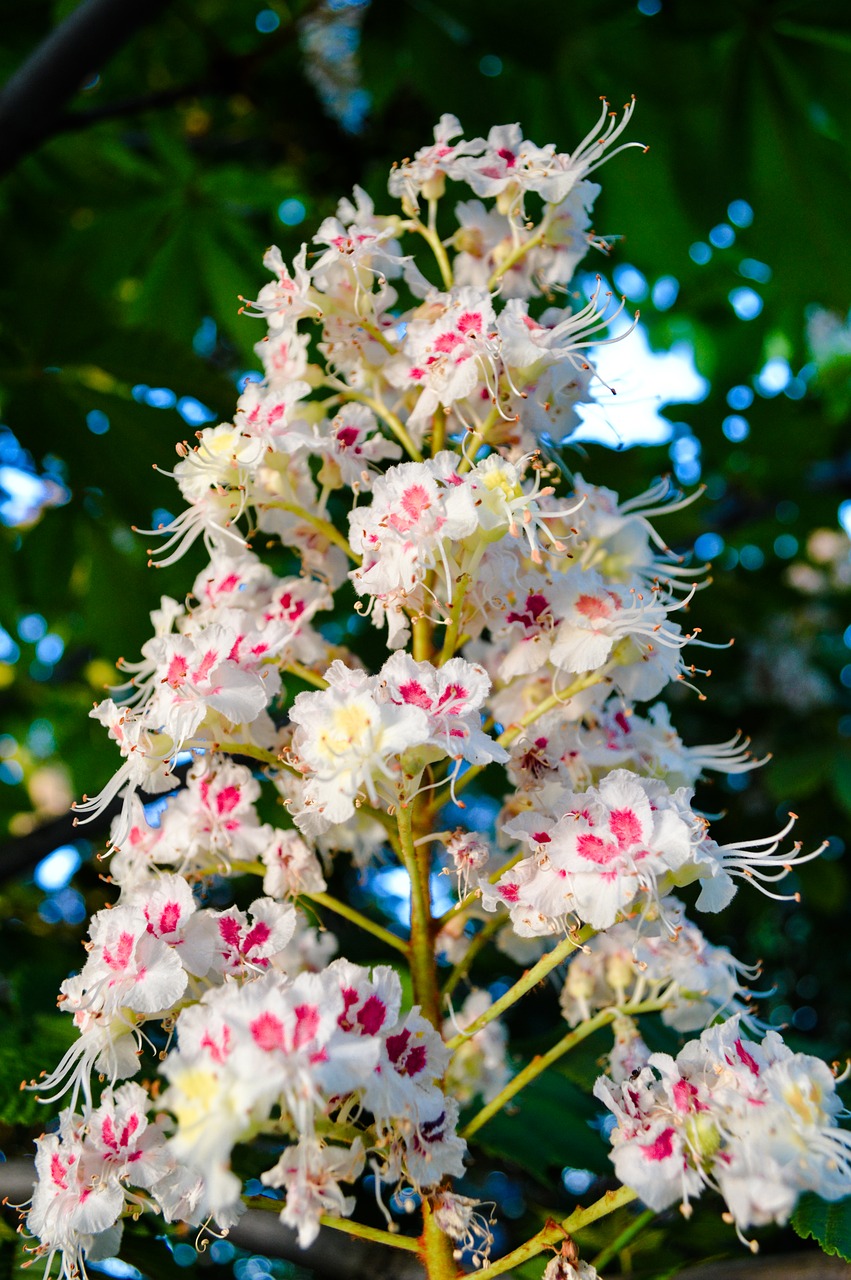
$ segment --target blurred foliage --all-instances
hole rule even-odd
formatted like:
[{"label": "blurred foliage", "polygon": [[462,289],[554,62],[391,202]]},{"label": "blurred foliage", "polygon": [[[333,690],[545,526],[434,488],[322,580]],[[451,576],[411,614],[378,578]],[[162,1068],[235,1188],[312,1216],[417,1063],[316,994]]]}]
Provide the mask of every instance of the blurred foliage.
[{"label": "blurred foliage", "polygon": [[[798,874],[804,910],[745,893],[708,931],[747,961],[764,958],[769,1019],[793,1023],[792,1044],[831,1057],[849,1048],[848,870],[839,855],[851,805],[851,724],[847,545],[812,533],[837,528],[837,507],[851,492],[851,343],[841,335],[808,350],[805,321],[815,305],[845,315],[851,302],[851,265],[845,224],[851,196],[851,16],[841,0],[719,0],[710,6],[682,0],[543,1],[526,11],[507,0],[375,0],[362,15],[361,85],[372,101],[358,133],[326,113],[298,38],[298,20],[329,15],[319,0],[175,0],[103,67],[93,67],[52,136],[0,184],[0,418],[29,457],[0,435],[1,459],[50,480],[53,504],[0,531],[1,623],[21,655],[0,664],[0,816],[14,843],[42,819],[62,814],[71,796],[100,788],[115,766],[110,744],[86,716],[121,655],[136,656],[161,591],[181,596],[196,570],[195,560],[153,574],[131,525],[149,529],[176,493],[150,463],[170,468],[175,444],[204,422],[232,415],[238,377],[254,367],[259,327],[238,314],[238,295],[253,296],[265,278],[259,257],[273,240],[290,256],[356,180],[381,198],[389,163],[424,144],[441,112],[456,112],[469,136],[518,118],[529,137],[568,149],[591,128],[601,93],[618,105],[634,92],[640,102],[631,134],[651,147],[616,160],[604,173],[597,231],[619,237],[599,270],[635,266],[660,304],[642,300],[642,321],[656,350],[686,343],[711,390],[701,403],[670,407],[671,447],[567,450],[568,466],[628,494],[672,467],[707,486],[703,500],[666,519],[661,530],[677,549],[714,534],[715,583],[695,599],[691,616],[712,642],[737,637],[735,649],[712,654],[713,678],[696,677],[710,700],[676,696],[675,718],[687,743],[724,740],[740,727],[777,760],[760,773],[705,788],[706,811],[731,810],[725,837],[765,835],[795,809],[805,847],[833,836],[827,855]],[[47,1013],[60,978],[78,963],[79,924],[57,927],[33,885],[7,884],[0,893],[7,1007],[0,1084],[37,1069],[30,1050],[38,1039],[47,1066],[65,1043]],[[521,1098],[524,1143],[500,1120],[485,1131],[497,1167],[556,1170],[559,1114],[578,1103],[596,1048],[566,1074],[554,1073]],[[74,3],[6,2],[0,80],[5,80]],[[677,1246],[694,1259],[736,1247],[719,1233],[715,1207],[702,1206]],[[638,1275],[661,1275],[656,1228],[620,1259]],[[60,657],[45,663],[18,627],[33,614],[62,642]],[[569,1164],[604,1172],[593,1131],[586,1126]],[[28,1098],[5,1113],[3,1134],[15,1140],[35,1122]],[[793,378],[783,393],[759,386],[759,373],[770,359],[787,363]],[[105,890],[90,863],[77,881],[88,911],[102,903]],[[737,317],[729,294],[753,287],[763,307],[751,320]],[[567,1213],[577,1199],[554,1185],[543,1197],[542,1213]],[[601,1249],[623,1229],[627,1219],[600,1224],[588,1237]],[[734,200],[751,206],[752,223],[731,228],[727,209]],[[651,289],[665,276],[679,284],[675,303]],[[732,413],[746,420],[747,435],[730,439]],[[722,248],[710,236],[722,224],[734,237]],[[533,1012],[523,1048],[538,1051]],[[542,1156],[536,1134],[553,1136]]]}]

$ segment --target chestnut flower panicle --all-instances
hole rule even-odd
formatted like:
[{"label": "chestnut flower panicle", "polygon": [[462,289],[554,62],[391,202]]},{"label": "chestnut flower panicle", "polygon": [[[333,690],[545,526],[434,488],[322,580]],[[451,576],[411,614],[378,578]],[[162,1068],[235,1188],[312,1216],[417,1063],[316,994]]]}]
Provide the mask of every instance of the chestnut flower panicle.
[{"label": "chestnut flower panicle", "polygon": [[[595,1029],[611,1026],[610,1074],[594,1090],[616,1119],[611,1145],[616,1175],[657,1211],[713,1188],[726,1199],[739,1231],[788,1218],[804,1190],[835,1200],[851,1194],[851,1146],[830,1070],[762,1029],[747,983],[758,975],[691,924],[673,891],[698,882],[697,910],[720,911],[743,880],[778,898],[774,883],[819,853],[785,845],[794,819],[768,838],[719,844],[692,794],[704,771],[739,773],[759,766],[741,734],[706,748],[683,744],[660,697],[670,683],[700,680],[692,653],[706,643],[685,619],[707,571],[671,549],[654,524],[690,501],[661,480],[631,499],[567,471],[558,454],[585,405],[610,394],[594,362],[619,308],[600,279],[584,303],[572,275],[586,253],[609,248],[592,229],[597,170],[618,151],[635,103],[613,114],[604,100],[598,125],[570,152],[532,142],[514,122],[467,141],[455,116],[443,115],[430,142],[391,170],[389,213],[356,187],[289,264],[274,245],[262,259],[272,277],[242,309],[266,327],[255,349],[266,375],[245,385],[232,417],[179,444],[171,476],[186,507],[161,530],[152,563],[171,566],[198,543],[209,557],[183,597],[162,597],[138,659],[119,662],[126,681],[91,711],[121,752],[114,778],[76,808],[84,824],[116,802],[108,878],[118,898],[91,919],[84,964],[59,990],[78,1039],[38,1087],[45,1102],[71,1094],[56,1131],[37,1141],[37,1184],[26,1220],[35,1253],[70,1280],[119,1248],[123,1217],[147,1209],[169,1222],[235,1224],[245,1207],[242,1146],[252,1145],[261,1183],[282,1193],[280,1216],[307,1249],[324,1223],[400,1245],[402,1238],[355,1221],[358,1180],[368,1171],[378,1203],[424,1202],[420,1250],[433,1280],[464,1259],[483,1267],[499,1238],[491,1210],[455,1190],[478,1132],[545,1068]],[[521,1066],[502,1014],[558,969],[567,1035]],[[365,966],[340,956],[328,915],[361,932],[394,961]],[[397,915],[383,917],[346,876],[349,854],[362,877],[406,886]],[[655,1013],[675,1032],[703,1032],[675,1057],[649,1052],[642,1020]],[[567,1237],[546,1267],[546,1280],[589,1280],[596,1274]],[[494,939],[497,985],[483,989],[481,952]],[[455,230],[437,206],[451,192]]]}]

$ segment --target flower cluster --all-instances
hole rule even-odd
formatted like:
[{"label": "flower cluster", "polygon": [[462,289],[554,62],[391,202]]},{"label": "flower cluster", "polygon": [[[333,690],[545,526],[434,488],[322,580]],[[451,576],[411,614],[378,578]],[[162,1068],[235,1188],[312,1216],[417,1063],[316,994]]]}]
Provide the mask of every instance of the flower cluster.
[{"label": "flower cluster", "polygon": [[[352,1216],[360,1173],[424,1199],[423,1254],[440,1276],[465,1250],[480,1265],[493,1244],[492,1217],[451,1185],[464,1174],[467,1140],[547,1063],[537,1058],[513,1078],[503,1011],[562,963],[562,1012],[579,1037],[607,1020],[614,1026],[613,1082],[599,1082],[598,1094],[616,1114],[615,1171],[655,1208],[719,1187],[741,1226],[787,1217],[799,1190],[848,1195],[851,1175],[830,1072],[785,1050],[776,1034],[746,1046],[738,1026],[759,1027],[742,981],[755,973],[701,935],[673,891],[697,883],[697,910],[720,911],[742,878],[763,886],[813,856],[782,844],[790,829],[746,844],[718,844],[693,796],[705,771],[740,772],[757,766],[741,736],[713,746],[685,746],[658,695],[702,673],[685,654],[706,643],[683,621],[706,570],[668,547],[653,522],[688,501],[662,480],[630,500],[575,475],[564,486],[558,451],[577,423],[577,407],[609,392],[592,361],[615,309],[601,281],[573,273],[588,250],[606,250],[590,221],[598,187],[588,176],[615,152],[633,110],[610,114],[606,103],[599,123],[571,154],[525,140],[516,124],[467,141],[456,118],[443,116],[430,143],[392,170],[389,187],[402,209],[382,214],[359,187],[288,264],[275,246],[263,258],[272,277],[242,309],[266,325],[256,349],[265,373],[242,389],[233,419],[178,445],[172,476],[186,505],[150,553],[156,565],[172,564],[200,539],[210,558],[183,602],[163,597],[138,662],[121,662],[128,681],[93,709],[123,757],[113,780],[76,808],[85,823],[120,796],[109,866],[118,901],[92,918],[83,970],[62,984],[60,1006],[72,1015],[80,1037],[40,1088],[47,1100],[73,1093],[57,1133],[39,1140],[39,1182],[26,1223],[69,1278],[117,1247],[121,1213],[146,1208],[188,1222],[235,1223],[245,1196],[233,1148],[258,1138],[262,1183],[283,1193],[281,1216],[307,1247],[324,1221]],[[349,855],[359,868],[393,860],[410,878],[410,936],[403,938],[335,894]],[[337,939],[316,927],[319,907],[367,930],[396,960],[367,968],[335,956]],[[648,1054],[633,1019],[652,1010],[676,1031],[695,1032],[725,1013],[736,1016],[672,1059]],[[452,826],[483,769],[505,780],[493,830]],[[503,965],[536,963],[495,999],[471,977],[480,949],[493,937]],[[435,870],[455,877],[456,902],[437,919],[430,888]],[[564,1249],[546,1276],[591,1276],[594,1270]],[[156,1056],[159,1078],[151,1089],[127,1081]],[[461,188],[453,226],[443,200],[454,183]],[[437,953],[453,964],[441,997]],[[484,1106],[461,1130],[460,1109]],[[347,593],[360,617],[340,614]]]},{"label": "flower cluster", "polygon": [[601,1077],[594,1091],[618,1120],[612,1133],[613,1157],[619,1179],[637,1190],[647,1205],[658,1210],[680,1201],[685,1216],[691,1212],[690,1201],[708,1185],[719,1189],[740,1232],[751,1226],[787,1221],[802,1190],[814,1191],[829,1201],[847,1196],[851,1171],[851,1135],[836,1126],[842,1105],[836,1091],[836,1080],[825,1064],[812,1056],[793,1053],[773,1030],[761,1042],[745,1039],[737,1016],[708,1029],[674,1058],[657,1052],[621,1086]]},{"label": "flower cluster", "polygon": [[142,1087],[128,1083],[117,1090],[105,1089],[99,1107],[89,1110],[85,1118],[66,1110],[61,1113],[58,1131],[40,1139],[35,1163],[38,1180],[27,1222],[40,1241],[37,1254],[46,1258],[48,1270],[57,1251],[62,1254],[64,1274],[71,1276],[81,1269],[84,1257],[92,1262],[117,1255],[122,1233],[121,1215],[125,1209],[157,1208],[167,1221],[200,1222],[197,1210],[202,1181],[181,1166],[165,1141],[162,1124],[150,1125],[146,1114],[151,1101]]},{"label": "flower cluster", "polygon": [[403,1168],[414,1186],[435,1186],[448,1174],[462,1175],[464,1143],[454,1134],[459,1105],[439,1088],[449,1059],[443,1040],[416,1007],[400,1018],[401,986],[397,973],[385,965],[370,971],[339,959],[317,974],[302,974],[290,981],[274,970],[247,984],[227,983],[182,1012],[177,1023],[178,1049],[167,1057],[163,1072],[170,1083],[162,1102],[177,1120],[170,1146],[184,1166],[203,1176],[202,1210],[225,1224],[240,1215],[242,1183],[229,1169],[231,1148],[269,1126],[273,1109],[278,1115],[276,1130],[292,1138],[275,1165],[261,1175],[265,1184],[287,1189],[283,1221],[298,1228],[301,1246],[309,1245],[319,1230],[319,1217],[333,1203],[342,1214],[345,1201],[337,1180],[353,1181],[364,1167],[361,1137],[348,1150],[317,1137],[317,1122],[367,1108],[373,1118],[370,1134],[384,1180],[398,1182]]}]

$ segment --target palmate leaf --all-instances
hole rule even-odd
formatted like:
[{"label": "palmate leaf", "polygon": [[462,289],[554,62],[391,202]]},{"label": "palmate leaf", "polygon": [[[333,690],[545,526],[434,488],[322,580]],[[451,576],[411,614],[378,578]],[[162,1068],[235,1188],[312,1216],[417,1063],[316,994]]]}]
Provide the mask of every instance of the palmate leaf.
[{"label": "palmate leaf", "polygon": [[851,1261],[851,1196],[832,1203],[824,1201],[814,1193],[808,1192],[801,1197],[792,1219],[792,1225],[799,1236],[816,1240],[825,1253]]},{"label": "palmate leaf", "polygon": [[240,237],[238,229],[216,224],[213,219],[198,217],[196,225],[197,236],[194,249],[200,283],[206,291],[206,309],[215,319],[250,367],[257,368],[259,363],[253,345],[265,335],[265,329],[239,314],[239,295],[253,297],[268,277],[264,268],[257,269],[256,250],[252,257],[250,237]]},{"label": "palmate leaf", "polygon": [[833,763],[833,793],[837,802],[845,812],[851,814],[851,753],[847,752],[837,755]]},{"label": "palmate leaf", "polygon": [[22,1081],[37,1077],[47,1063],[59,1062],[64,1052],[77,1040],[77,1033],[70,1018],[58,1013],[39,1014],[34,1018],[6,1017],[3,1042],[0,1046],[0,1127],[17,1125],[36,1126],[45,1123],[50,1114],[38,1100],[36,1091],[22,1090]]},{"label": "palmate leaf", "polygon": [[606,1147],[599,1135],[590,1125],[598,1113],[598,1108],[592,1097],[557,1071],[550,1070],[535,1080],[521,1092],[508,1108],[493,1118],[474,1139],[487,1153],[518,1165],[544,1185],[552,1186],[552,1170],[567,1166],[584,1169],[601,1175],[611,1172]]}]

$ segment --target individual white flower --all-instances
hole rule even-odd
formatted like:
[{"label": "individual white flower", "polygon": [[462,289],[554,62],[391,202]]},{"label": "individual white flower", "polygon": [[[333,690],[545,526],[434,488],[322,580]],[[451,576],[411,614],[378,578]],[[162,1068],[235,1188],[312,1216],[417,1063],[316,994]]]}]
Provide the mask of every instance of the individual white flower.
[{"label": "individual white flower", "polygon": [[321,1216],[326,1213],[336,1217],[350,1217],[355,1207],[355,1197],[345,1197],[339,1185],[340,1181],[353,1182],[363,1170],[365,1159],[362,1140],[357,1138],[349,1148],[321,1143],[318,1139],[309,1138],[285,1149],[275,1166],[260,1175],[264,1185],[284,1188],[287,1197],[280,1218],[285,1225],[298,1231],[299,1248],[308,1248],[318,1236]]},{"label": "individual white flower", "polygon": [[535,851],[533,857],[521,861],[504,874],[483,900],[486,906],[501,901],[508,906],[515,929],[524,936],[557,931],[571,914],[599,929],[608,929],[634,902],[655,903],[668,886],[668,877],[688,862],[692,855],[692,830],[678,811],[678,800],[626,770],[615,770],[586,792],[565,795],[559,807],[564,816],[556,820],[534,811],[525,812],[504,827],[507,834],[525,840]]},{"label": "individual white flower", "polygon": [[373,275],[390,276],[398,275],[406,257],[400,253],[393,226],[380,228],[363,219],[345,226],[336,216],[324,219],[313,239],[314,243],[328,247],[319,255],[311,270],[312,277],[323,290],[332,292],[336,284],[343,284],[351,276],[361,288],[371,289]]},{"label": "individual white flower", "polygon": [[107,785],[94,797],[83,796],[82,800],[71,805],[75,812],[75,824],[83,825],[95,819],[117,795],[122,795],[123,801],[120,817],[111,829],[111,842],[119,846],[129,832],[133,823],[135,793],[140,788],[155,795],[175,786],[176,779],[172,770],[176,751],[175,744],[170,735],[160,732],[161,727],[148,711],[139,712],[117,706],[110,698],[95,705],[89,716],[108,728],[109,734],[118,745],[124,761]]},{"label": "individual white flower", "polygon": [[267,897],[253,901],[247,914],[233,907],[214,917],[216,935],[215,948],[212,962],[215,970],[227,976],[259,974],[270,968],[280,968],[280,957],[292,937],[296,922],[295,908],[290,904],[276,902]]},{"label": "individual white flower", "polygon": [[459,178],[463,176],[463,157],[478,153],[485,145],[482,139],[454,141],[464,132],[457,117],[446,112],[434,129],[434,142],[418,150],[412,160],[404,160],[392,168],[387,188],[391,195],[400,197],[413,209],[418,208],[418,197],[421,193],[428,199],[438,198],[443,193],[446,177]]},{"label": "individual white flower", "polygon": [[172,1009],[182,996],[187,986],[187,974],[176,949],[153,932],[143,909],[138,906],[119,906],[99,912],[93,917],[89,931],[91,946],[81,976],[87,988],[92,1005],[107,1015],[126,1009],[145,1014],[164,1013]]},{"label": "individual white flower", "polygon": [[452,758],[478,764],[507,761],[508,753],[481,730],[481,709],[490,688],[490,680],[483,668],[459,658],[453,658],[438,668],[428,662],[415,662],[407,653],[397,652],[386,661],[377,677],[381,697],[396,706],[420,708],[426,714],[429,733],[424,745],[431,745]]},{"label": "individual white flower", "polygon": [[372,597],[373,621],[380,622],[386,616],[390,627],[389,648],[404,646],[411,626],[401,607],[419,604],[425,600],[423,585],[432,568],[444,578],[446,598],[451,605],[455,573],[450,567],[447,548],[474,533],[478,526],[471,487],[457,475],[459,456],[445,450],[425,463],[405,463],[392,467],[374,483],[371,504],[358,507],[349,513],[350,545],[362,558],[362,564],[349,575],[359,595]]},{"label": "individual white flower", "polygon": [[41,1240],[36,1254],[47,1258],[48,1270],[57,1252],[61,1255],[61,1275],[72,1280],[83,1271],[85,1256],[92,1260],[103,1255],[98,1246],[106,1241],[111,1254],[120,1243],[120,1229],[115,1229],[124,1204],[124,1191],[116,1177],[92,1177],[83,1160],[83,1140],[51,1134],[38,1139],[35,1165],[37,1180],[26,1222],[28,1231]]},{"label": "individual white flower", "polygon": [[292,383],[303,381],[308,373],[308,350],[310,337],[308,333],[301,334],[291,325],[285,326],[279,330],[264,337],[254,348],[263,365],[266,379],[270,388],[286,390]]},{"label": "individual white flower", "polygon": [[295,274],[291,275],[276,245],[268,249],[263,259],[263,265],[276,276],[275,281],[268,283],[262,287],[255,301],[243,300],[243,314],[265,318],[272,334],[289,329],[302,317],[316,315],[320,310],[311,282],[310,272],[306,268],[307,246],[303,244],[293,263]]},{"label": "individual white flower", "polygon": [[291,749],[305,778],[302,803],[317,814],[325,826],[344,821],[354,813],[356,799],[364,793],[372,805],[379,803],[379,791],[394,794],[400,776],[399,755],[425,742],[430,735],[426,713],[416,706],[398,706],[378,699],[375,679],[335,661],[325,674],[329,688],[316,693],[298,694],[289,715],[297,727]]},{"label": "individual white flower", "polygon": [[293,443],[293,430],[301,420],[296,416],[301,406],[299,402],[310,393],[311,387],[305,380],[291,381],[284,387],[272,388],[263,383],[252,381],[248,382],[237,403],[235,422],[241,433],[246,437],[258,441],[267,449],[279,449],[287,453],[298,446]]},{"label": "individual white flower", "polygon": [[466,286],[439,297],[425,308],[426,314],[410,321],[400,355],[389,362],[385,372],[392,385],[401,388],[417,386],[423,388],[408,421],[415,427],[429,419],[439,405],[447,409],[470,396],[483,384],[496,392],[496,316],[488,294]]},{"label": "individual white flower", "polygon": [[523,139],[519,124],[492,127],[482,155],[464,163],[464,175],[476,193],[485,196],[502,196],[512,202],[519,199],[524,191],[535,191],[548,203],[557,204],[566,198],[575,185],[620,151],[630,147],[646,148],[640,143],[625,143],[604,155],[627,126],[634,110],[635,98],[625,106],[620,122],[604,98],[601,116],[597,124],[572,153],[557,153],[553,143],[541,148]]},{"label": "individual white flower", "polygon": [[478,1211],[486,1207],[482,1203],[448,1189],[441,1189],[433,1200],[434,1219],[439,1228],[458,1245],[453,1252],[454,1259],[459,1260],[466,1254],[470,1257],[475,1267],[485,1268],[494,1242],[492,1228],[495,1219],[490,1212],[486,1215]]},{"label": "individual white flower", "polygon": [[563,1251],[566,1249],[570,1250],[572,1243],[562,1246],[562,1251],[549,1261],[542,1276],[542,1280],[598,1280],[598,1273],[592,1265],[578,1259],[574,1253],[570,1256]]},{"label": "individual white flower", "polygon": [[261,859],[266,868],[263,883],[264,894],[272,898],[279,898],[324,892],[327,886],[317,856],[294,830],[276,830],[261,852]]},{"label": "individual white flower", "polygon": [[459,898],[463,900],[469,892],[471,877],[475,878],[477,873],[483,871],[490,858],[490,850],[485,836],[477,832],[466,832],[459,827],[446,841],[446,854],[457,874]]},{"label": "individual white flower", "polygon": [[150,705],[150,714],[179,747],[194,735],[211,711],[234,725],[249,724],[264,711],[275,687],[273,678],[270,685],[263,676],[272,676],[271,672],[258,673],[231,656],[237,643],[237,634],[230,628],[214,625],[199,629],[197,635],[168,637],[161,641],[161,682]]},{"label": "individual white flower", "polygon": [[378,432],[377,418],[367,405],[352,402],[344,405],[328,424],[309,426],[306,422],[294,427],[290,434],[291,440],[300,442],[307,451],[323,458],[319,479],[328,489],[338,489],[344,484],[356,492],[370,489],[378,473],[373,464],[389,459],[399,459],[402,455],[401,447]]}]

